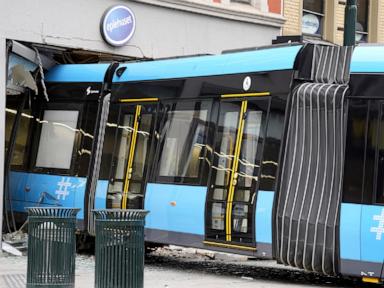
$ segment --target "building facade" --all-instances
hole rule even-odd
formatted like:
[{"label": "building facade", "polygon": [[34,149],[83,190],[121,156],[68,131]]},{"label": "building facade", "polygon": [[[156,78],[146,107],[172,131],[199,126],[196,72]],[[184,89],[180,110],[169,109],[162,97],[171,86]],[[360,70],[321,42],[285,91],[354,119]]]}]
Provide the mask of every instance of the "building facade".
[{"label": "building facade", "polygon": [[[34,80],[42,69],[46,71],[56,64],[65,63],[92,63],[104,61],[134,61],[201,54],[217,54],[227,50],[270,45],[275,38],[281,34],[284,21],[282,14],[282,0],[119,0],[69,0],[65,1],[53,0],[39,0],[35,1],[21,0],[19,1],[2,1],[0,12],[0,115],[4,120],[12,110],[5,106],[10,98],[14,99],[30,90],[37,90],[39,85]],[[126,6],[131,13],[130,18],[112,19],[107,28],[112,36],[114,30],[127,24],[132,29],[128,41],[114,45],[106,39],[103,20],[112,7]],[[0,121],[0,151],[7,151],[5,146],[12,127],[8,121]],[[0,152],[0,187],[3,187],[4,162],[10,155]],[[2,215],[3,201],[3,190],[0,192],[0,224]],[[0,243],[2,238],[0,228]]]},{"label": "building facade", "polygon": [[[329,0],[285,0],[283,6],[283,14],[286,20],[283,29],[283,35],[302,35],[308,38],[319,39],[342,45],[343,42],[345,5],[347,1]],[[384,43],[384,1],[380,0],[357,0],[358,11],[357,9],[356,38],[357,42]]]},{"label": "building facade", "polygon": [[[53,0],[23,1],[4,1],[0,14],[0,34],[3,38],[64,47],[116,54],[138,58],[157,58],[209,53],[214,54],[219,53],[224,50],[269,45],[276,36],[280,35],[284,20],[281,14],[282,0],[139,0],[131,1],[101,0],[63,1]],[[136,29],[132,38],[126,45],[116,48],[110,46],[104,42],[101,36],[99,27],[101,17],[108,7],[119,4],[127,5],[135,14],[136,22]]]}]

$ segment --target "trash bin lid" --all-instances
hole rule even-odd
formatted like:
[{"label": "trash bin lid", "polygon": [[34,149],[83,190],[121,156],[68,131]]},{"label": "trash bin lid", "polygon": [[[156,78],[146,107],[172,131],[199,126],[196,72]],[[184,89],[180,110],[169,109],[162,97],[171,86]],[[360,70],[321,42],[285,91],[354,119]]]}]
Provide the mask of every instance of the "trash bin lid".
[{"label": "trash bin lid", "polygon": [[98,209],[96,210],[92,210],[96,218],[96,219],[100,220],[104,219],[105,220],[109,219],[118,220],[141,220],[145,218],[145,216],[150,212],[146,210],[136,209]]},{"label": "trash bin lid", "polygon": [[69,218],[76,217],[77,213],[81,210],[79,208],[75,208],[57,207],[26,207],[28,208],[24,208],[28,211],[28,215],[31,216],[51,217],[58,218]]}]

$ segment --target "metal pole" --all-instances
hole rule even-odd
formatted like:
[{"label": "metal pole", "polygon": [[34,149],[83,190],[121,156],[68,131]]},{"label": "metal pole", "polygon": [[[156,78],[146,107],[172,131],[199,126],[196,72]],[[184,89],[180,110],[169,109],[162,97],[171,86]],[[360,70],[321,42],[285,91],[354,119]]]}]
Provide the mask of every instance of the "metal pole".
[{"label": "metal pole", "polygon": [[356,39],[355,41],[356,35],[356,31],[357,9],[357,1],[355,0],[347,0],[345,11],[344,32],[344,46],[351,46],[355,45]]},{"label": "metal pole", "polygon": [[0,37],[0,225],[0,255],[2,250],[2,238],[3,216],[4,194],[4,159],[5,149],[4,145],[5,141],[5,116],[6,94],[7,68],[6,65],[7,61],[6,40],[5,38]]}]

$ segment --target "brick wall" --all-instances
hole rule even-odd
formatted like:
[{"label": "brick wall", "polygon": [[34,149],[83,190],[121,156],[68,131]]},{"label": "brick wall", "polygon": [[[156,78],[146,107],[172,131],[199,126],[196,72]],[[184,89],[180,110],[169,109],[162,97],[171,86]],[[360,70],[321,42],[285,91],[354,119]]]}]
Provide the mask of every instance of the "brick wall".
[{"label": "brick wall", "polygon": [[283,35],[297,35],[301,34],[301,21],[302,17],[301,13],[302,9],[302,4],[301,0],[284,0],[283,3],[283,14],[286,20],[286,21],[283,27]]},{"label": "brick wall", "polygon": [[344,23],[345,5],[341,4],[337,4],[335,13],[336,25],[335,30],[337,31],[333,31],[336,33],[335,38],[335,43],[340,45],[344,44],[343,43],[344,36],[343,38],[344,30],[343,32]]},{"label": "brick wall", "polygon": [[379,0],[378,4],[379,6],[378,8],[379,14],[377,26],[378,28],[378,35],[377,39],[379,43],[384,43],[384,2],[383,0]]}]

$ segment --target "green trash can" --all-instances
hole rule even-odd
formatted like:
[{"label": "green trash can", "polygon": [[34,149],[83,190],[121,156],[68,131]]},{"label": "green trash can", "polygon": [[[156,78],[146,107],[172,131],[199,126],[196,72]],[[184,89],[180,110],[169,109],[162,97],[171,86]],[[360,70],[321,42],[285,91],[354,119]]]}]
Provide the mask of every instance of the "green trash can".
[{"label": "green trash can", "polygon": [[28,212],[28,254],[27,277],[27,287],[75,287],[75,264],[76,242],[75,232],[76,226],[76,215],[80,209],[64,208],[42,208],[27,208]]},{"label": "green trash can", "polygon": [[144,231],[145,217],[149,211],[139,210],[127,210],[108,209],[104,210],[94,210],[96,227],[95,274],[95,288],[143,288],[144,261]]}]

